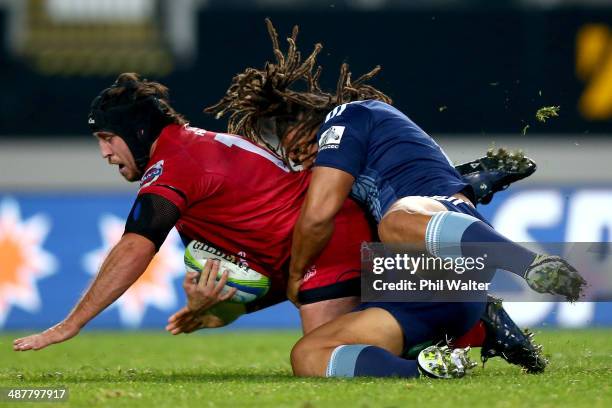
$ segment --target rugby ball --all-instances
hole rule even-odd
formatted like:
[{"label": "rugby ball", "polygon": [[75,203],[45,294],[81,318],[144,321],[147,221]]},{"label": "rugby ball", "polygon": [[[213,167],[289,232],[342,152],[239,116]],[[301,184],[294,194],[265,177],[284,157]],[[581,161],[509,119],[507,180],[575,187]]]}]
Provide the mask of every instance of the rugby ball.
[{"label": "rugby ball", "polygon": [[212,260],[218,260],[220,263],[217,280],[221,279],[223,271],[228,270],[228,279],[222,293],[226,293],[232,286],[238,290],[228,301],[236,303],[249,303],[264,296],[267,292],[270,286],[270,281],[268,277],[250,268],[247,263],[235,256],[227,254],[208,244],[194,240],[187,245],[184,256],[184,261],[187,271],[201,273],[205,266],[207,261]]}]

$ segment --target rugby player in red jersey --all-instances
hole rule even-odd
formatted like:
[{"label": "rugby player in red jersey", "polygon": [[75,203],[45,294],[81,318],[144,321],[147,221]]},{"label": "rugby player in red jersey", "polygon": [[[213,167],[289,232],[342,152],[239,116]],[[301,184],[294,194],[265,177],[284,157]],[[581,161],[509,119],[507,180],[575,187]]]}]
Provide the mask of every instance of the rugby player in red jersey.
[{"label": "rugby player in red jersey", "polygon": [[[291,172],[280,159],[267,150],[237,136],[212,132],[190,127],[168,104],[167,89],[158,83],[140,80],[135,74],[123,74],[93,102],[89,122],[98,140],[102,156],[118,168],[121,175],[129,181],[141,180],[141,188],[126,223],[125,234],[108,256],[91,286],[65,320],[42,333],[15,340],[14,350],[40,349],[75,336],[85,324],[113,302],[140,277],[174,225],[186,240],[205,240],[231,253],[241,252],[252,268],[270,276],[275,286],[283,285],[289,253],[291,230],[298,216],[310,175],[306,172]],[[329,246],[313,264],[317,271],[303,288],[305,306],[300,310],[305,333],[351,309],[356,299],[354,289],[359,273],[359,250],[361,242],[372,240],[369,224],[363,213],[353,201],[348,200],[336,220],[336,233]],[[280,300],[268,298],[252,308],[262,307]]]},{"label": "rugby player in red jersey", "polygon": [[[217,115],[230,114],[229,131],[242,134],[257,143],[265,143],[270,139],[262,136],[260,129],[271,129],[284,147],[285,157],[303,162],[311,162],[319,147],[331,158],[325,164],[329,176],[322,181],[320,168],[315,169],[309,192],[317,179],[320,183],[317,192],[325,191],[315,198],[312,193],[308,193],[295,233],[289,278],[289,297],[299,306],[297,295],[306,269],[303,261],[319,251],[333,231],[331,223],[318,222],[330,212],[329,202],[341,204],[348,195],[369,206],[372,217],[378,220],[400,191],[405,195],[428,196],[442,200],[459,191],[466,194],[452,199],[453,204],[462,203],[473,213],[474,203],[487,201],[482,192],[490,195],[497,187],[504,188],[510,178],[528,175],[536,169],[532,162],[520,156],[508,157],[516,174],[496,174],[499,164],[504,162],[504,152],[485,159],[495,163],[488,177],[477,176],[483,183],[474,188],[449,165],[449,160],[431,138],[400,112],[390,106],[390,98],[366,82],[379,72],[379,67],[354,80],[344,63],[335,93],[321,90],[318,84],[320,68],[316,69],[316,57],[321,48],[320,43],[303,62],[296,47],[297,26],[289,40],[289,49],[286,55],[280,50],[278,36],[268,19],[268,28],[274,48],[275,62],[266,62],[264,69],[249,68],[235,77],[225,97],[208,111]],[[331,337],[343,338],[339,345],[360,343],[385,344],[382,348],[395,354],[401,349],[403,331],[404,345],[414,343],[412,336],[421,340],[426,329],[419,330],[417,322],[430,321],[432,330],[437,331],[444,316],[449,325],[468,319],[460,306],[439,304],[437,309],[426,310],[413,307],[410,311],[378,314],[368,311],[351,313],[354,317],[364,315],[378,317],[350,325],[348,317],[336,320],[336,325],[307,337],[323,345],[322,360],[337,361],[326,352],[333,350]],[[528,370],[541,371],[544,367],[539,351],[519,329],[502,335],[499,344],[511,343],[526,352],[513,355],[506,350],[499,352],[509,361],[522,365]],[[292,353],[292,363],[321,351],[301,340]],[[295,374],[322,375],[325,367],[302,362],[294,364]],[[517,327],[499,307],[490,327],[502,332],[507,323]],[[357,375],[385,374],[377,371],[377,363],[373,362],[366,371],[361,370]],[[357,110],[364,106],[376,108],[357,118],[347,112]],[[393,370],[403,364],[397,360],[379,355]],[[375,338],[370,333],[396,333],[397,342],[391,348],[387,342],[392,335],[382,334]],[[391,321],[389,330],[371,330],[383,321]],[[328,129],[321,122],[343,119],[338,126]],[[352,137],[344,144],[343,133],[364,136],[358,140]],[[350,363],[355,363],[351,350],[360,350],[358,346],[347,347]],[[311,227],[308,234],[303,233],[306,212]],[[532,365],[520,361],[525,354],[531,354]],[[328,130],[317,146],[315,134]],[[483,347],[483,359],[491,355],[489,347]],[[368,306],[374,309],[386,309],[379,302]],[[388,309],[410,309],[406,306],[393,304]],[[480,160],[469,164],[479,168],[484,162]],[[356,172],[344,177],[347,166]],[[303,81],[307,86],[292,87],[297,81]],[[477,318],[480,314],[475,308],[469,315]],[[368,132],[375,124],[377,133],[373,136]],[[366,158],[377,165],[365,167]],[[404,326],[398,330],[393,330],[400,320]],[[412,215],[411,208],[401,215]],[[337,164],[341,159],[351,165]],[[344,335],[353,331],[354,337]],[[358,182],[352,182],[360,174]],[[446,308],[448,313],[439,312]],[[405,223],[396,226],[406,227]]]},{"label": "rugby player in red jersey", "polygon": [[[265,149],[237,136],[207,131],[187,126],[186,121],[168,104],[168,90],[161,84],[140,79],[136,74],[121,74],[113,86],[106,89],[93,101],[89,124],[98,140],[102,157],[118,167],[119,173],[127,180],[133,182],[140,180],[140,189],[127,220],[124,235],[107,256],[96,278],[75,307],[63,321],[42,333],[18,339],[14,343],[15,350],[39,349],[74,337],[86,323],[111,304],[141,276],[174,225],[185,240],[197,239],[208,242],[230,253],[240,253],[253,269],[270,276],[273,286],[282,285],[282,290],[270,292],[284,296],[285,288],[283,279],[288,263],[291,231],[297,219],[310,176],[309,172],[293,172],[279,159]],[[347,200],[346,206],[337,220],[338,233],[336,243],[315,262],[317,272],[307,289],[319,289],[324,286],[337,285],[331,302],[341,304],[343,300],[342,290],[358,287],[360,244],[372,239],[369,224],[364,214],[353,201]],[[324,289],[312,291],[313,301],[328,300],[330,295]],[[308,316],[315,314],[305,309],[302,313],[305,329],[311,324]]]}]

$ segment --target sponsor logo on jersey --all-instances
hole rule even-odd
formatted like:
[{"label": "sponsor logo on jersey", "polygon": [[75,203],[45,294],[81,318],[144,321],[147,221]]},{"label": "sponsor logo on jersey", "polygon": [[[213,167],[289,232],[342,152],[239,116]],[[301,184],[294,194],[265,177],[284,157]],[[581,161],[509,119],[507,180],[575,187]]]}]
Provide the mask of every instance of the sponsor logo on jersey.
[{"label": "sponsor logo on jersey", "polygon": [[239,265],[244,268],[248,268],[249,266],[249,264],[247,260],[246,261],[247,256],[246,252],[242,251],[239,251],[237,255],[238,255],[239,258],[238,259]]},{"label": "sponsor logo on jersey", "polygon": [[345,128],[344,126],[332,126],[324,132],[321,136],[319,142],[319,149],[322,150],[330,148],[338,148],[342,138]]},{"label": "sponsor logo on jersey", "polygon": [[148,169],[145,173],[141,179],[140,184],[140,188],[143,188],[149,186],[159,178],[163,172],[163,168],[164,160],[160,160]]},{"label": "sponsor logo on jersey", "polygon": [[50,253],[43,249],[43,244],[50,230],[50,222],[47,216],[42,214],[36,214],[27,219],[22,219],[19,204],[14,199],[4,199],[0,204],[0,327],[2,327],[12,307],[14,306],[33,314],[41,311],[42,303],[37,286],[38,281],[56,273],[57,259]]},{"label": "sponsor logo on jersey", "polygon": [[309,280],[315,276],[317,274],[317,270],[316,265],[312,265],[307,271],[304,276],[303,281],[304,282],[308,281]]}]

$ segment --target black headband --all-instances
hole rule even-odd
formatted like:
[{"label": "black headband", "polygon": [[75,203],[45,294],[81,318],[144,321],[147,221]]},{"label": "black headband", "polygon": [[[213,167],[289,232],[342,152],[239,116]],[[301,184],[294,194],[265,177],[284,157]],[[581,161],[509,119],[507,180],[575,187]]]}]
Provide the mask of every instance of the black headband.
[{"label": "black headband", "polygon": [[173,122],[164,111],[158,98],[154,96],[150,96],[134,101],[130,100],[119,101],[113,106],[106,107],[102,105],[109,105],[107,98],[107,93],[113,87],[104,90],[92,102],[88,123],[92,132],[108,131],[122,138],[126,143],[133,156],[138,169],[143,173],[150,158],[150,150],[152,145],[159,136],[163,128]]}]

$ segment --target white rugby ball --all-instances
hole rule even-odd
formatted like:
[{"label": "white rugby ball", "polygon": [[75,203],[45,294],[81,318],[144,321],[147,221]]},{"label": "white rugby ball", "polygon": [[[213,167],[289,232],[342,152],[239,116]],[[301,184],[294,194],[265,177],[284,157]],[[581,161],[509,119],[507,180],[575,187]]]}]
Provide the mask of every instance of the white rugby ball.
[{"label": "white rugby ball", "polygon": [[191,271],[201,273],[208,260],[218,260],[220,262],[217,280],[221,279],[223,271],[228,270],[228,279],[222,293],[225,293],[233,287],[237,289],[235,294],[227,301],[238,303],[249,303],[264,296],[267,292],[270,286],[270,281],[268,277],[248,267],[248,265],[235,256],[227,254],[208,244],[194,240],[187,245],[184,256],[184,261],[187,271]]}]

